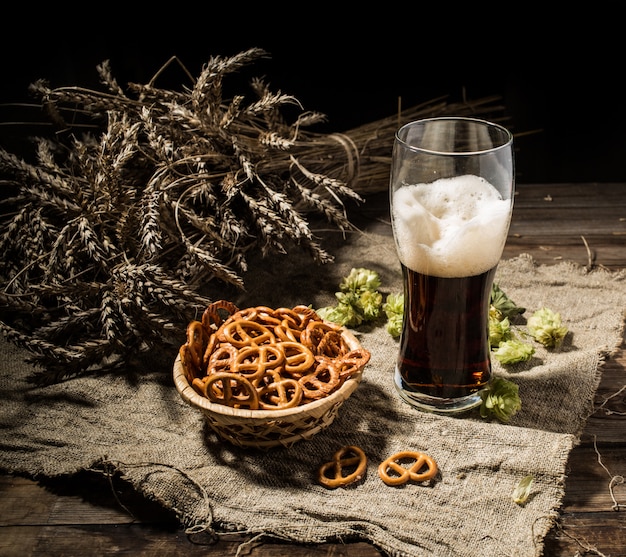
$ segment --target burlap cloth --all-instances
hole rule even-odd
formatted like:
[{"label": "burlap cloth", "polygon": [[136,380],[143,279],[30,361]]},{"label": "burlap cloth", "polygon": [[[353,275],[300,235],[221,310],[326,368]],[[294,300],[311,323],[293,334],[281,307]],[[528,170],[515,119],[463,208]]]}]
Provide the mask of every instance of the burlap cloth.
[{"label": "burlap cloth", "polygon": [[[0,465],[5,471],[39,477],[72,474],[86,468],[120,470],[139,492],[176,512],[183,526],[191,530],[243,531],[260,540],[273,537],[301,542],[368,540],[390,555],[459,556],[541,556],[544,538],[557,517],[565,489],[568,453],[576,444],[591,411],[603,361],[621,342],[626,304],[626,276],[599,270],[591,272],[573,264],[538,266],[527,255],[500,263],[496,280],[515,302],[531,311],[545,305],[560,313],[571,332],[559,353],[538,349],[531,363],[507,372],[495,363],[495,371],[518,382],[523,408],[508,425],[485,421],[476,412],[460,419],[419,413],[398,399],[392,384],[392,371],[398,345],[380,325],[358,331],[359,340],[373,354],[359,389],[344,404],[334,424],[310,440],[270,451],[236,449],[208,432],[200,412],[183,403],[173,385],[171,372],[176,350],[157,356],[142,369],[122,376],[81,377],[41,389],[26,382],[29,373],[21,352],[11,345],[0,343],[2,353],[0,422],[2,429]],[[318,307],[333,302],[338,283],[353,267],[367,267],[380,272],[383,293],[400,291],[401,277],[389,230],[358,234],[335,243],[336,264],[317,268],[306,258],[290,257],[252,263],[246,294],[224,293],[240,305],[290,306],[303,303]],[[424,450],[437,460],[442,474],[432,485],[385,486],[377,475],[377,465],[392,453],[407,449]],[[316,469],[342,445],[358,444],[370,457],[365,480],[346,489],[327,490],[315,482]],[[530,474],[535,478],[532,493],[524,506],[513,503],[512,493],[521,478]]]}]

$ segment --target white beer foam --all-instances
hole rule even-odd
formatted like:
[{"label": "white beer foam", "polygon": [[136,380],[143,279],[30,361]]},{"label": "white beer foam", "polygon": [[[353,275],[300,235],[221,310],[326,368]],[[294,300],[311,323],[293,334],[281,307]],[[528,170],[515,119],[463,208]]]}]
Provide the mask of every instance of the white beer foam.
[{"label": "white beer foam", "polygon": [[402,186],[394,192],[392,200],[392,212],[394,231],[399,259],[408,268],[424,274],[443,277],[462,277],[480,274],[496,266],[500,259],[507,235],[510,219],[511,200],[504,200],[496,188],[482,178],[472,175],[437,180],[433,183]]}]

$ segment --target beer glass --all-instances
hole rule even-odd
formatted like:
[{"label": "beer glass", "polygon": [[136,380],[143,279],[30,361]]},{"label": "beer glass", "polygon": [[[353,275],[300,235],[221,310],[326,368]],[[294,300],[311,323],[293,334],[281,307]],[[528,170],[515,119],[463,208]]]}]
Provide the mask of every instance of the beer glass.
[{"label": "beer glass", "polygon": [[394,239],[403,274],[404,312],[399,351],[395,367],[394,382],[401,397],[416,408],[437,413],[452,414],[468,410],[481,404],[480,392],[488,387],[492,373],[491,367],[488,322],[492,283],[507,237],[513,205],[514,187],[513,137],[508,130],[497,124],[472,118],[438,117],[408,123],[397,131],[393,147],[390,181],[390,206]]}]

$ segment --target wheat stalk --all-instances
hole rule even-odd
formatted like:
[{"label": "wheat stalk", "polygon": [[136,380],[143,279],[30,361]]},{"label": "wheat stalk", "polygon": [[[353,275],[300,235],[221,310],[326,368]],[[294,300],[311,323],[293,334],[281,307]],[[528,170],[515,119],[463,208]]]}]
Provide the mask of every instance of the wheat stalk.
[{"label": "wheat stalk", "polygon": [[[244,288],[243,275],[248,269],[247,256],[253,249],[267,256],[303,248],[321,265],[333,260],[309,227],[308,213],[316,213],[341,232],[352,229],[345,202],[361,203],[370,192],[386,187],[394,131],[402,121],[434,114],[483,113],[494,110],[493,99],[451,106],[442,98],[344,133],[324,135],[306,129],[324,119],[322,114],[302,111],[293,122],[286,122],[282,109],[301,106],[294,96],[272,91],[261,79],[252,80],[253,101],[242,95],[224,99],[223,84],[228,75],[268,54],[253,48],[230,58],[212,57],[195,80],[185,68],[191,82],[179,92],[156,87],[157,77],[178,59],[172,58],[148,84],[130,84],[125,92],[115,79],[107,61],[97,67],[105,92],[73,87],[50,89],[42,79],[31,86],[59,131],[54,139],[39,138],[36,143],[36,163],[30,164],[0,148],[0,171],[10,196],[1,202],[5,210],[0,217],[1,328],[8,339],[28,348],[40,370],[35,380],[48,382],[91,371],[125,368],[141,354],[161,348],[173,352],[184,340],[184,327],[212,301],[204,292],[212,281]],[[84,117],[95,131],[77,135]]]}]

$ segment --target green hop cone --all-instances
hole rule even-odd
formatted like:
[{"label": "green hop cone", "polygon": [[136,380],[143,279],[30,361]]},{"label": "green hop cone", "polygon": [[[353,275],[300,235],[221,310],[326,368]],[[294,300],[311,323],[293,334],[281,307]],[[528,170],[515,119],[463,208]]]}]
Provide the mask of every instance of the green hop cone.
[{"label": "green hop cone", "polygon": [[342,292],[351,292],[360,293],[366,291],[375,291],[381,286],[381,281],[377,272],[363,268],[353,268],[347,277],[344,277],[340,283],[339,287]]},{"label": "green hop cone", "polygon": [[340,291],[335,293],[338,303],[334,306],[323,307],[317,310],[318,315],[326,320],[343,326],[356,327],[365,322],[374,320],[380,316],[382,304],[382,295],[377,290],[381,283],[378,273],[364,268],[353,268],[348,276],[342,279],[339,286]]},{"label": "green hop cone", "polygon": [[529,360],[535,351],[534,347],[530,344],[513,339],[500,342],[497,349],[493,352],[493,356],[502,364],[507,365]]},{"label": "green hop cone", "polygon": [[323,319],[330,322],[335,323],[341,326],[356,326],[362,322],[362,316],[349,304],[339,303],[335,306],[329,306],[320,308],[316,310],[319,316]]},{"label": "green hop cone", "polygon": [[356,305],[361,310],[364,321],[370,321],[378,318],[381,312],[382,302],[382,295],[377,291],[364,290],[360,295]]},{"label": "green hop cone", "polygon": [[381,306],[387,318],[386,331],[394,338],[399,337],[401,333],[404,307],[404,294],[394,294],[392,293],[387,296],[385,303]]},{"label": "green hop cone", "polygon": [[490,311],[489,318],[489,341],[492,348],[498,347],[501,343],[510,339],[512,334],[509,319],[505,317],[501,320]]},{"label": "green hop cone", "polygon": [[494,417],[501,422],[505,423],[509,422],[512,416],[521,409],[521,400],[519,396],[519,389],[518,385],[503,378],[499,377],[495,377],[492,381],[489,388],[481,392],[482,402],[480,408],[480,413],[481,417],[486,418]]},{"label": "green hop cone", "polygon": [[559,313],[554,312],[548,308],[545,307],[535,312],[528,320],[527,325],[528,332],[533,336],[536,341],[549,348],[553,348],[559,346],[568,332],[568,329],[562,325],[561,317]]},{"label": "green hop cone", "polygon": [[403,319],[402,315],[397,314],[388,318],[386,325],[386,329],[389,334],[394,338],[398,338],[401,334],[402,328],[402,319]]}]

